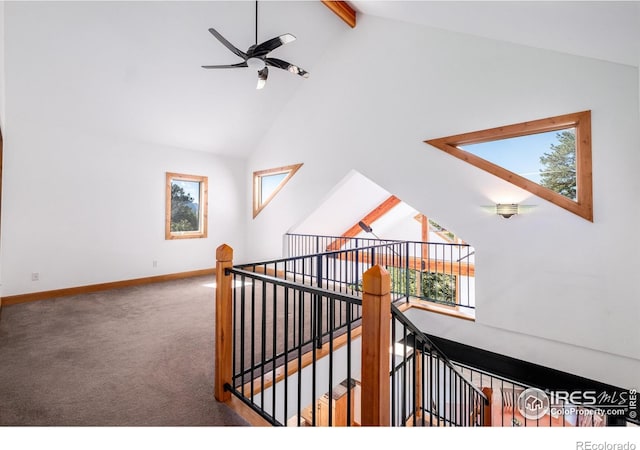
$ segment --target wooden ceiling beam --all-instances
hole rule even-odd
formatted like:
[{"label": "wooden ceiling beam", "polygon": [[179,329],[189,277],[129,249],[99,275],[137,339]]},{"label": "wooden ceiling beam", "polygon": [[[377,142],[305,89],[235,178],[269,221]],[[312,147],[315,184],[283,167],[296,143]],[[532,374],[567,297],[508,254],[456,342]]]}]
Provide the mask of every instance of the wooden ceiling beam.
[{"label": "wooden ceiling beam", "polygon": [[353,29],[356,25],[356,12],[347,2],[343,1],[339,1],[321,0],[323,4],[336,14],[339,17]]},{"label": "wooden ceiling beam", "polygon": [[[390,210],[402,201],[396,196],[392,195],[361,219],[362,222],[369,226],[374,222],[386,214]],[[342,238],[351,238],[355,237],[363,231],[359,224],[360,220],[342,234]],[[328,246],[326,250],[331,251],[337,250],[345,244],[347,240],[341,239],[336,239],[330,244]]]}]

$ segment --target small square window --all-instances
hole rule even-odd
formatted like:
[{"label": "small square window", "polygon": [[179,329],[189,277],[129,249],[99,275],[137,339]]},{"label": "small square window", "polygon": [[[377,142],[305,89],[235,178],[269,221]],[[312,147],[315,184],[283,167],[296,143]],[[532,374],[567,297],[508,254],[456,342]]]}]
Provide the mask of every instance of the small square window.
[{"label": "small square window", "polygon": [[207,177],[172,173],[166,173],[166,206],[165,229],[165,239],[207,238],[207,205],[208,181]]}]

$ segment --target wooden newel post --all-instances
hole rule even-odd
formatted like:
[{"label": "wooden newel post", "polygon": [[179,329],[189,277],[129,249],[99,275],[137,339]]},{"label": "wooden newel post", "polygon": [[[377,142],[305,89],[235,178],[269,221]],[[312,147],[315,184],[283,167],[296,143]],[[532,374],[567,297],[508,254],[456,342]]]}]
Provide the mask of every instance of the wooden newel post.
[{"label": "wooden newel post", "polygon": [[224,385],[232,383],[232,335],[233,331],[232,300],[233,296],[232,289],[232,275],[225,275],[225,270],[232,267],[233,249],[225,243],[216,249],[216,294],[215,305],[216,309],[215,326],[215,383],[214,394],[217,401],[224,402],[231,399],[231,393],[225,390]]},{"label": "wooden newel post", "polygon": [[390,275],[383,267],[376,265],[368,270],[363,276],[362,327],[361,392],[362,396],[361,413],[362,426],[390,426],[390,348],[391,344],[390,331],[390,303]]}]

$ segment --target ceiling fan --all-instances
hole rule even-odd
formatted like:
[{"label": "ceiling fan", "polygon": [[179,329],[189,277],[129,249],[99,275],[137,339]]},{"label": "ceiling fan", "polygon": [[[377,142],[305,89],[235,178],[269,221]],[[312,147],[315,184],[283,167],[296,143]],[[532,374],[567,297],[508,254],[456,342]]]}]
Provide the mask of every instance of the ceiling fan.
[{"label": "ceiling fan", "polygon": [[246,52],[241,51],[224,38],[220,33],[213,28],[209,28],[209,32],[234,54],[244,61],[235,64],[225,65],[205,65],[201,68],[211,69],[253,68],[257,70],[258,74],[258,81],[256,89],[261,89],[265,86],[269,71],[268,66],[285,70],[308,79],[309,73],[298,66],[282,60],[268,56],[270,52],[296,39],[292,34],[287,33],[277,37],[270,39],[259,44],[257,42],[258,31],[257,27],[258,23],[258,3],[256,0],[255,9],[256,22],[255,33],[255,44],[250,46]]}]

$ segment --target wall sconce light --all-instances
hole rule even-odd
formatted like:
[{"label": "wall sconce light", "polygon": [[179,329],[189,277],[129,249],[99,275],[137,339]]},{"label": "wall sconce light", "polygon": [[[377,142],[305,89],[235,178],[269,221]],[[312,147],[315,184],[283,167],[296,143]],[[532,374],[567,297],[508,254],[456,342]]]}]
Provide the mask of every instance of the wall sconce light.
[{"label": "wall sconce light", "polygon": [[496,214],[500,215],[505,218],[509,218],[514,215],[518,214],[519,210],[519,205],[517,204],[496,204]]}]

